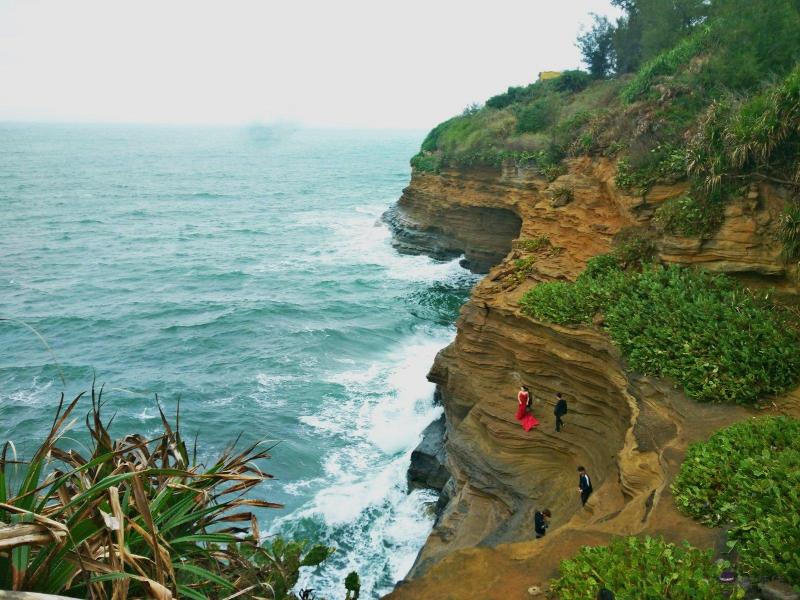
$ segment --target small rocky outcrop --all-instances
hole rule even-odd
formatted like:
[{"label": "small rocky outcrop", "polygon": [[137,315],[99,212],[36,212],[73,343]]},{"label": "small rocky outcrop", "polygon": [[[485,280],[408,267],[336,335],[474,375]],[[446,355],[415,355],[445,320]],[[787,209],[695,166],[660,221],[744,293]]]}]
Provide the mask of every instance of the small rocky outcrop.
[{"label": "small rocky outcrop", "polygon": [[412,453],[410,465],[407,476],[409,489],[424,488],[431,489],[441,492],[450,479],[450,474],[446,465],[445,437],[446,433],[445,418],[443,414],[441,417],[427,426],[422,435],[422,440]]},{"label": "small rocky outcrop", "polygon": [[[511,241],[518,237],[522,221],[518,213],[501,202],[463,203],[457,199],[463,194],[458,190],[452,190],[453,196],[449,196],[440,201],[431,201],[435,198],[442,198],[437,175],[419,175],[412,184],[405,189],[399,201],[384,214],[383,218],[393,233],[393,244],[399,252],[413,254],[425,254],[441,260],[450,260],[463,254],[465,258],[461,265],[476,273],[484,273],[503,260],[511,248]],[[472,185],[482,185],[479,181]]]}]

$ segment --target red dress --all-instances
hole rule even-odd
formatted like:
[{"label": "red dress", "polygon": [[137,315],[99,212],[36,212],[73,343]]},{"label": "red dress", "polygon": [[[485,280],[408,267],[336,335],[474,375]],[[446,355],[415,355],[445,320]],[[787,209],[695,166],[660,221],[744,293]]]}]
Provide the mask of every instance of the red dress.
[{"label": "red dress", "polygon": [[518,409],[516,413],[515,418],[519,421],[526,432],[531,430],[533,427],[538,426],[539,422],[531,413],[527,411],[527,404],[529,396],[529,393],[521,390],[518,395]]}]

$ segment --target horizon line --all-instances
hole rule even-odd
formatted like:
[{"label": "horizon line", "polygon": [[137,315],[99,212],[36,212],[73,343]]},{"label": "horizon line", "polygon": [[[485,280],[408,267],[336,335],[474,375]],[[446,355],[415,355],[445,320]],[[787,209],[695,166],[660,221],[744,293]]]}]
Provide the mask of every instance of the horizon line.
[{"label": "horizon line", "polygon": [[360,130],[381,131],[406,131],[410,132],[429,131],[432,126],[407,127],[384,125],[366,125],[344,124],[340,125],[308,123],[296,121],[277,121],[265,122],[253,121],[249,122],[177,121],[127,121],[38,119],[9,119],[0,117],[0,126],[11,125],[57,125],[80,126],[141,126],[164,127],[198,127],[221,128],[264,128],[294,130],[343,130],[356,131]]}]

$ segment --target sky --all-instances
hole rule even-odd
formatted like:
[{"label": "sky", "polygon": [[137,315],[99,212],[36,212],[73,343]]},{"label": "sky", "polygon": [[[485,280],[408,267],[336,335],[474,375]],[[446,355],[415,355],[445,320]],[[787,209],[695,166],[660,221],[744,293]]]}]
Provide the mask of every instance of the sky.
[{"label": "sky", "polygon": [[523,85],[536,80],[539,71],[575,68],[581,63],[574,41],[581,27],[590,23],[589,12],[616,15],[608,0],[341,0],[0,0],[0,121],[250,124],[286,123],[330,127],[426,129],[459,112],[471,102],[480,102],[512,85]]}]

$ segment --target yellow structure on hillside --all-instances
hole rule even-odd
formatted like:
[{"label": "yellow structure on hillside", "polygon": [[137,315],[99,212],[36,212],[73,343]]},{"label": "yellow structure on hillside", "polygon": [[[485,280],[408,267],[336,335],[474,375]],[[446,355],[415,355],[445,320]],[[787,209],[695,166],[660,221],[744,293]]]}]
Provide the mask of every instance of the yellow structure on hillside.
[{"label": "yellow structure on hillside", "polygon": [[557,78],[561,75],[561,71],[543,71],[538,74],[538,80],[543,81]]}]

